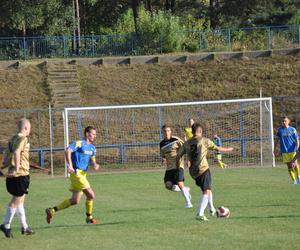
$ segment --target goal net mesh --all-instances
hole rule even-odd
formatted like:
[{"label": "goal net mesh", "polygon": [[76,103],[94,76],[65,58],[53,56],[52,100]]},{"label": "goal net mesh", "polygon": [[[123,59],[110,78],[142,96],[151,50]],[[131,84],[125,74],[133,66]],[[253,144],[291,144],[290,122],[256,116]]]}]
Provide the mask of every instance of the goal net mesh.
[{"label": "goal net mesh", "polygon": [[[184,139],[184,128],[188,126],[188,119],[192,118],[203,125],[205,137],[213,139],[213,134],[217,133],[225,147],[234,147],[234,152],[227,154],[223,154],[223,161],[231,167],[244,166],[272,165],[273,158],[272,141],[272,129],[271,99],[259,99],[243,100],[231,102],[206,102],[169,104],[120,106],[109,107],[71,108],[65,110],[65,144],[83,138],[84,128],[90,125],[95,126],[97,133],[97,137],[94,143],[97,149],[97,160],[102,167],[113,168],[147,168],[160,167],[159,143],[163,138],[161,128],[164,123],[170,125],[174,136]],[[211,165],[215,165],[214,153],[210,152],[208,156]]]}]

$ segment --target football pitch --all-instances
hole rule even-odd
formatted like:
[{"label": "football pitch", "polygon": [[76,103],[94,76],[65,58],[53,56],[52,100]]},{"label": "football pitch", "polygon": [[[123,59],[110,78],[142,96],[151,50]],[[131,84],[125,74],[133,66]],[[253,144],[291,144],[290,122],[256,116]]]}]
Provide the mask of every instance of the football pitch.
[{"label": "football pitch", "polygon": [[[287,170],[283,167],[273,168],[212,169],[214,199],[216,206],[224,205],[231,210],[231,216],[228,220],[210,216],[208,222],[195,221],[195,212],[200,195],[200,191],[186,171],[186,184],[192,188],[194,209],[185,209],[183,196],[179,193],[172,192],[165,190],[162,182],[164,171],[129,173],[110,173],[90,175],[88,179],[96,193],[94,208],[94,216],[102,222],[97,225],[86,225],[85,220],[85,209],[84,200],[77,206],[58,212],[54,217],[50,225],[46,224],[44,211],[46,207],[55,205],[70,196],[68,179],[60,177],[53,178],[33,176],[31,182],[31,188],[25,204],[29,224],[37,233],[32,236],[21,236],[17,216],[12,223],[14,239],[6,239],[1,232],[0,239],[1,249],[130,249],[273,249],[300,249],[300,185],[291,185]],[[9,197],[5,189],[5,180],[0,178],[0,216],[1,222]]]}]

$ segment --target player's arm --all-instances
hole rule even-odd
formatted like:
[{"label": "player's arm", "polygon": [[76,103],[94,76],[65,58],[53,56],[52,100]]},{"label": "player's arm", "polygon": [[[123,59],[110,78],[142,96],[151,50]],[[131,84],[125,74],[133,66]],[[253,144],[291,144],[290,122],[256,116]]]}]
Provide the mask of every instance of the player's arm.
[{"label": "player's arm", "polygon": [[96,158],[96,148],[94,148],[93,153],[93,155],[91,157],[91,164],[94,170],[98,170],[100,167],[98,163],[97,165]]},{"label": "player's arm", "polygon": [[298,158],[299,160],[300,156],[300,150],[298,147],[297,155],[296,153],[295,157],[291,160],[290,165],[292,168],[296,167],[297,163],[296,162]]},{"label": "player's arm", "polygon": [[19,171],[20,167],[21,159],[21,155],[22,149],[24,149],[26,142],[27,144],[26,139],[21,139],[15,144],[17,144],[15,150],[14,149],[13,154],[15,165],[15,167],[13,171],[9,173],[8,172],[8,176],[15,176],[18,171]]},{"label": "player's arm", "polygon": [[75,171],[73,167],[71,156],[73,151],[69,148],[68,147],[65,151],[65,155],[67,164],[67,167],[68,173],[76,172]]},{"label": "player's arm", "polygon": [[94,170],[98,170],[100,167],[98,163],[97,165],[96,158],[94,157],[92,158],[91,159],[91,164],[94,169]]},{"label": "player's arm", "polygon": [[177,152],[176,161],[176,166],[179,170],[180,166],[180,161],[184,154],[186,154],[185,145],[184,143],[179,149]]},{"label": "player's arm", "polygon": [[223,153],[231,152],[235,149],[232,147],[227,147],[215,146],[214,149],[215,150],[219,151]]},{"label": "player's arm", "polygon": [[276,152],[277,144],[278,146],[279,142],[280,135],[279,130],[276,135],[275,141],[274,144],[274,152],[273,152],[275,156],[277,155]]},{"label": "player's arm", "polygon": [[207,148],[210,150],[214,150],[224,153],[231,152],[235,149],[232,147],[224,147],[215,145],[214,142],[208,139],[206,142],[207,144]]}]

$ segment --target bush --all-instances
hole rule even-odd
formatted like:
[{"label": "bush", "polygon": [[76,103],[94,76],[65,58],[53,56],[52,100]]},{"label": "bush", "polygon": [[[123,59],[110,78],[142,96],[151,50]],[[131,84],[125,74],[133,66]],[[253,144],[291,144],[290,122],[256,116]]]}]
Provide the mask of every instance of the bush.
[{"label": "bush", "polygon": [[[138,29],[137,38],[137,45],[136,49],[139,53],[146,52],[152,52],[158,48],[162,51],[155,51],[158,52],[172,52],[179,51],[181,47],[184,36],[185,35],[177,31],[184,29],[184,26],[180,24],[180,18],[171,14],[171,13],[164,11],[148,12],[144,7],[140,7],[139,12],[139,17],[137,21]],[[120,18],[116,25],[114,29],[115,32],[123,34],[126,33],[131,33],[135,32],[134,20],[132,10],[130,9]]]}]

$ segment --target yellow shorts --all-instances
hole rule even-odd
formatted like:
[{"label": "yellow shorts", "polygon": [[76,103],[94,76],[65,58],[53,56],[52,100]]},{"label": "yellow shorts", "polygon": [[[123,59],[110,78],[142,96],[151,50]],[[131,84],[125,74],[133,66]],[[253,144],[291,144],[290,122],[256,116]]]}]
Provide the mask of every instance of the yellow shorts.
[{"label": "yellow shorts", "polygon": [[82,170],[77,169],[76,171],[76,175],[75,173],[71,173],[70,175],[70,179],[71,183],[70,188],[71,191],[81,191],[85,189],[90,188],[90,184],[87,179],[86,176],[86,172]]},{"label": "yellow shorts", "polygon": [[222,160],[222,154],[215,154],[215,158],[218,160]]},{"label": "yellow shorts", "polygon": [[292,152],[290,153],[282,153],[282,158],[284,163],[290,163],[297,153],[296,152]]}]

